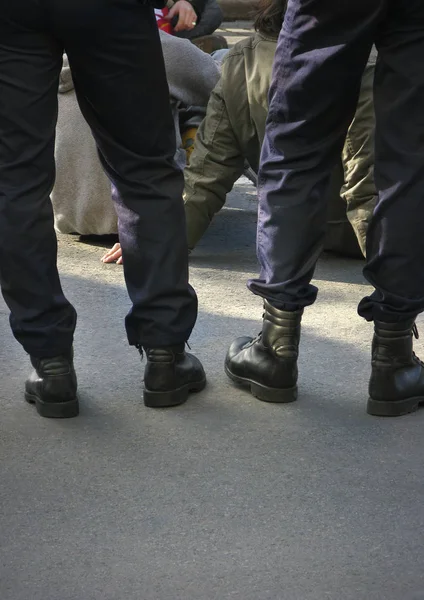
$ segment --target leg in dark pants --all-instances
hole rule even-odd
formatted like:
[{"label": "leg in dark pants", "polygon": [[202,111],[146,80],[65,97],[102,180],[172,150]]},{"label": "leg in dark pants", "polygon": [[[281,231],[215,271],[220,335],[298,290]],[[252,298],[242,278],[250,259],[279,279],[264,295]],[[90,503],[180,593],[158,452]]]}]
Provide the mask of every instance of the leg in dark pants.
[{"label": "leg in dark pants", "polygon": [[[417,407],[424,398],[424,375],[422,367],[412,354],[411,332],[415,316],[424,309],[424,277],[421,270],[424,245],[422,233],[422,191],[424,183],[424,120],[422,113],[424,94],[424,76],[420,63],[424,48],[424,6],[420,0],[369,0],[334,2],[330,0],[290,0],[277,50],[270,99],[270,108],[260,174],[258,237],[258,255],[261,266],[261,278],[250,282],[251,291],[266,298],[265,322],[271,322],[260,340],[246,349],[240,341],[230,351],[226,366],[243,374],[238,379],[272,382],[272,372],[290,347],[290,361],[297,357],[298,331],[292,333],[284,323],[289,315],[314,302],[318,290],[310,283],[321,248],[325,224],[325,193],[331,169],[339,153],[357,98],[360,80],[372,42],[376,41],[381,54],[376,77],[376,178],[379,200],[368,235],[366,276],[376,288],[376,292],[360,304],[360,312],[365,318],[376,321],[376,335],[373,347],[373,372],[370,388],[371,400],[382,404],[368,409],[375,414],[402,414]],[[259,356],[268,355],[268,363],[262,359],[261,372],[255,372],[253,353]],[[294,385],[297,377],[296,372],[284,382],[285,389]],[[399,377],[400,366],[406,373],[406,381]],[[383,327],[386,322],[394,323],[393,327]]]},{"label": "leg in dark pants", "polygon": [[342,1],[335,4],[332,0],[291,0],[288,7],[277,48],[270,94],[270,106],[259,174],[259,212],[257,240],[259,261],[261,266],[260,279],[250,282],[250,289],[282,309],[297,309],[314,303],[317,291],[310,283],[318,257],[321,253],[326,224],[326,198],[331,172],[341,153],[347,130],[356,108],[362,76],[386,0],[359,0],[355,2]]},{"label": "leg in dark pants", "polygon": [[375,320],[395,322],[413,319],[424,310],[424,162],[424,73],[422,62],[424,54],[424,3],[419,0],[390,0],[384,22],[376,39],[379,55],[376,68],[374,97],[376,117],[376,152],[375,179],[379,195],[379,200],[367,237],[367,250],[368,262],[364,270],[365,277],[376,289],[372,296],[363,300],[359,307],[359,313],[368,320]]},{"label": "leg in dark pants", "polygon": [[324,192],[331,168],[339,152],[357,97],[359,78],[365,64],[364,56],[375,38],[380,53],[376,73],[376,181],[379,192],[379,203],[368,238],[368,263],[364,273],[379,291],[373,298],[371,310],[368,301],[360,310],[369,319],[373,318],[372,311],[377,310],[377,316],[395,312],[406,317],[414,316],[424,308],[424,281],[420,258],[423,254],[423,237],[417,233],[421,220],[416,218],[422,206],[420,190],[424,176],[423,116],[424,78],[419,60],[424,48],[424,6],[420,1],[367,0],[337,3],[337,9],[330,0],[291,0],[276,54],[266,138],[262,155],[258,233],[258,254],[262,269],[260,279],[251,282],[251,289],[280,307],[289,309],[312,304],[317,290],[309,284],[320,252],[324,225]]},{"label": "leg in dark pants", "polygon": [[[125,276],[133,308],[127,319],[127,330],[130,344],[153,348],[172,347],[170,361],[185,361],[183,347],[196,321],[197,299],[188,282],[188,262],[182,194],[183,179],[173,160],[175,142],[163,61],[157,29],[152,10],[136,0],[80,0],[46,1],[42,8],[32,0],[19,0],[13,4],[0,0],[0,269],[3,294],[11,310],[15,335],[33,357],[46,358],[70,351],[76,314],[63,297],[56,268],[56,243],[49,195],[54,179],[53,145],[57,106],[57,87],[63,48],[68,52],[81,107],[93,130],[104,166],[114,185],[121,241],[125,259]],[[174,370],[174,384],[180,381]]]},{"label": "leg in dark pants", "polygon": [[188,281],[188,256],[186,244],[185,219],[182,197],[183,175],[175,163],[175,136],[169,104],[169,97],[162,54],[159,50],[159,36],[152,9],[134,0],[106,3],[101,0],[90,0],[94,10],[87,15],[86,2],[79,8],[75,1],[68,0],[64,6],[52,2],[52,23],[64,43],[69,58],[79,103],[96,139],[103,165],[113,183],[120,241],[123,249],[125,278],[133,307],[127,319],[127,331],[130,344],[151,347],[166,346],[184,343],[189,338],[197,316],[197,298]]},{"label": "leg in dark pants", "polygon": [[62,59],[62,45],[46,32],[43,16],[35,3],[22,0],[11,2],[0,0],[0,278],[3,295],[11,311],[11,323],[14,335],[28,353],[35,357],[56,356],[71,349],[77,313],[63,296],[56,265],[57,244],[53,226],[53,214],[49,197],[54,181],[54,134],[57,111],[57,91]]}]

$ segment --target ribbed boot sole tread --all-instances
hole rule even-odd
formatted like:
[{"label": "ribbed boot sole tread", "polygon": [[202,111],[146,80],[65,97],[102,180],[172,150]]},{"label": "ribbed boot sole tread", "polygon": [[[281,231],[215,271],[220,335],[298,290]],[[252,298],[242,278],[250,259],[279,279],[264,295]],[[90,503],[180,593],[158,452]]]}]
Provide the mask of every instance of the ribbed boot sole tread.
[{"label": "ribbed boot sole tread", "polygon": [[380,416],[395,417],[409,414],[416,411],[424,401],[424,396],[418,396],[395,401],[386,401],[376,400],[370,397],[367,404],[367,413],[374,416]]},{"label": "ribbed boot sole tread", "polygon": [[146,388],[144,390],[143,397],[145,406],[152,408],[165,408],[180,405],[186,402],[190,393],[196,393],[202,391],[206,385],[206,377],[201,380],[196,382],[190,382],[174,390],[168,391],[153,391]]},{"label": "ribbed boot sole tread", "polygon": [[25,392],[25,399],[29,404],[34,404],[39,415],[48,418],[72,418],[78,416],[79,412],[79,403],[76,397],[72,400],[64,402],[45,402],[36,395]]},{"label": "ribbed boot sole tread", "polygon": [[296,385],[290,388],[280,388],[282,389],[268,387],[262,384],[260,384],[250,379],[240,377],[235,375],[225,365],[225,372],[230,379],[238,385],[250,387],[251,394],[258,399],[265,402],[276,403],[289,403],[297,400],[298,393]]}]

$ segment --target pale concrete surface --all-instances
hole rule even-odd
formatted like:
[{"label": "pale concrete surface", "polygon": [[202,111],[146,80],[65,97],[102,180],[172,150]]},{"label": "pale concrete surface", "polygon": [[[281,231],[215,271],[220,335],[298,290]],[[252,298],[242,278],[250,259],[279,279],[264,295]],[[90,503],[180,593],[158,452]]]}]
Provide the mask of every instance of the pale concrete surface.
[{"label": "pale concrete surface", "polygon": [[7,308],[0,302],[1,417],[0,422],[0,599],[5,600],[414,600],[424,598],[422,555],[424,548],[423,468],[422,464],[424,412],[391,421],[365,415],[371,327],[356,316],[356,302],[369,290],[361,275],[361,262],[326,256],[319,263],[315,279],[322,290],[317,305],[305,313],[300,362],[300,399],[292,405],[266,405],[228,382],[221,368],[227,347],[236,335],[260,331],[261,303],[244,288],[247,278],[256,273],[254,189],[242,181],[191,259],[191,277],[200,298],[199,320],[190,345],[203,361],[210,380],[206,390],[178,409],[157,411],[146,409],[141,402],[141,367],[137,352],[127,347],[122,319],[129,306],[120,266],[99,264],[103,249],[64,237],[60,238],[60,266],[66,293],[80,311],[75,345],[81,402],[81,417],[65,421],[42,420],[23,400],[23,384],[29,361],[10,335]]},{"label": "pale concrete surface", "polygon": [[229,21],[232,20],[242,20],[249,19],[252,12],[257,4],[254,0],[217,0],[223,12],[224,19]]},{"label": "pale concrete surface", "polygon": [[253,35],[254,31],[252,21],[246,20],[239,21],[225,22],[222,23],[221,28],[216,32],[224,36],[227,40],[229,47],[230,48],[243,39],[249,35]]}]

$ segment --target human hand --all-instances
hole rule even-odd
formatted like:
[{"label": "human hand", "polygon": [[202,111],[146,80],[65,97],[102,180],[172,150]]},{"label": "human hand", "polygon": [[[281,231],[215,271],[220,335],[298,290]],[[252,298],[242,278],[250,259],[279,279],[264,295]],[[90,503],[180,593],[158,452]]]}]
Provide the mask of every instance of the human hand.
[{"label": "human hand", "polygon": [[197,16],[191,4],[186,0],[178,0],[173,6],[170,10],[168,14],[165,18],[166,20],[171,21],[173,20],[175,16],[178,16],[178,21],[174,29],[175,32],[190,30],[194,28],[197,23]]},{"label": "human hand", "polygon": [[107,251],[105,255],[100,259],[104,263],[109,263],[116,262],[116,264],[121,265],[123,262],[122,251],[120,243],[116,243],[111,249]]}]

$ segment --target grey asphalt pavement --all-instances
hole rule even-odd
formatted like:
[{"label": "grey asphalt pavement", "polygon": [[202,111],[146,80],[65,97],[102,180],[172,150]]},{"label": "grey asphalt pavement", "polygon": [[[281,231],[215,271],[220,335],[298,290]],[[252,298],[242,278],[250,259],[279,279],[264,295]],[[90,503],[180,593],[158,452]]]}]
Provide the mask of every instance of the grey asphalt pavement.
[{"label": "grey asphalt pavement", "polygon": [[[9,332],[7,307],[0,300],[1,370],[0,407],[0,600],[424,600],[424,579],[421,554],[424,550],[423,412],[394,420],[369,417],[365,413],[371,327],[356,316],[356,303],[369,289],[361,275],[361,262],[327,255],[320,260],[315,277],[321,291],[318,303],[305,313],[300,362],[300,398],[292,405],[267,405],[232,385],[222,372],[226,349],[235,336],[260,331],[261,303],[245,289],[246,278],[256,273],[254,189],[243,180],[191,259],[191,277],[200,299],[199,321],[190,343],[193,350],[203,361],[209,377],[209,387],[180,408],[155,411],[142,406],[142,367],[137,352],[126,345],[123,318],[129,306],[120,266],[99,263],[104,248],[69,237],[60,237],[59,263],[66,292],[80,312],[75,348],[80,387],[81,416],[68,421],[43,420],[23,400],[23,384],[29,361]],[[424,354],[421,341],[416,348]]]}]

